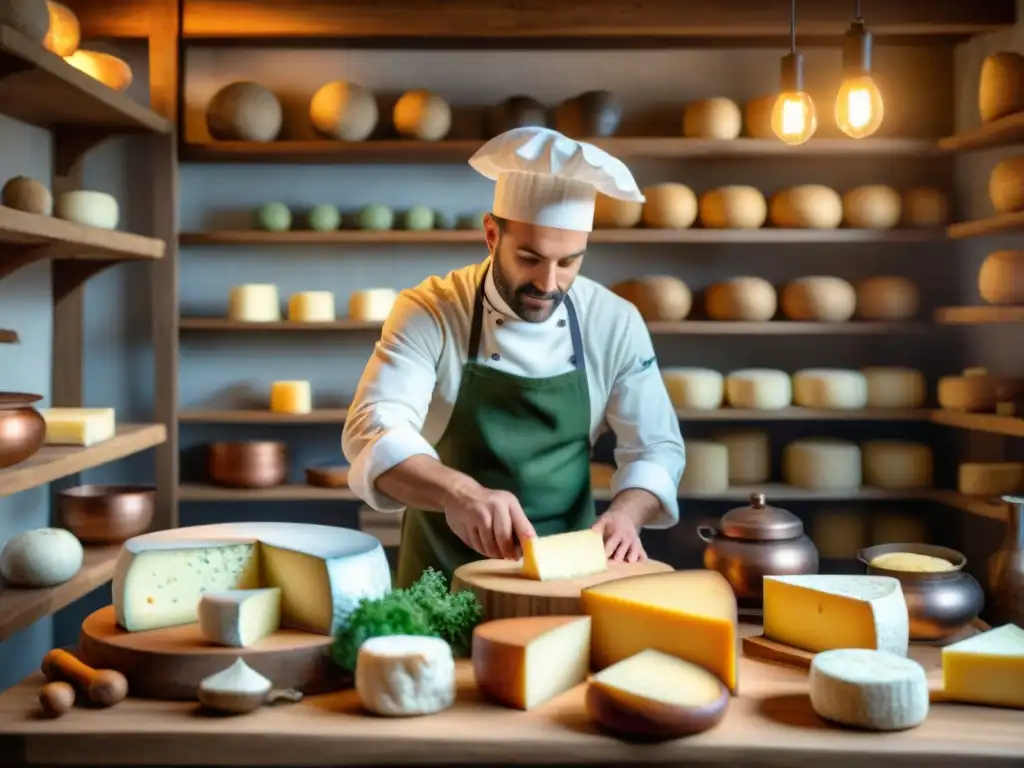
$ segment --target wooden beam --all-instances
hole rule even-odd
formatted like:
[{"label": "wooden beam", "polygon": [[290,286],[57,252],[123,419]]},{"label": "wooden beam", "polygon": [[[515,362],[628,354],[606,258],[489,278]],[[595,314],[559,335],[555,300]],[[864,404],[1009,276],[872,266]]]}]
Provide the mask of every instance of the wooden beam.
[{"label": "wooden beam", "polygon": [[83,38],[105,38],[145,39],[149,36],[151,7],[155,0],[63,0],[64,4],[73,10],[79,20]]}]

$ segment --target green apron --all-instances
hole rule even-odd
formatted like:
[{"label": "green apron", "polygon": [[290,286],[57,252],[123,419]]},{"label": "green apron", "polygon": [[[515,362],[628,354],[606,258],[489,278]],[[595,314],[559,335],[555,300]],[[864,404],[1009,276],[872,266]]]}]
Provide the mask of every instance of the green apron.
[{"label": "green apron", "polygon": [[[590,474],[590,402],[582,338],[572,298],[565,297],[575,370],[548,378],[527,378],[495,370],[477,362],[484,314],[485,269],[476,293],[466,365],[448,426],[436,447],[442,464],[468,475],[488,489],[509,491],[515,495],[539,536],[586,529],[596,520]],[[444,514],[408,508],[404,515],[398,561],[397,586],[409,587],[428,566],[440,571],[450,580],[456,567],[485,557],[461,541],[448,526]]]}]

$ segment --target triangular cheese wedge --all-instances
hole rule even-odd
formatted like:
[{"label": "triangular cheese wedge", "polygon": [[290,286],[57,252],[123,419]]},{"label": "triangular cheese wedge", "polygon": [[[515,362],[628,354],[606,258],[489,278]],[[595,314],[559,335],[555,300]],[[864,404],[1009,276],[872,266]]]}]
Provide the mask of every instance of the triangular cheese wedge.
[{"label": "triangular cheese wedge", "polygon": [[1014,624],[1007,624],[945,647],[942,652],[942,665],[944,684],[944,698],[951,700],[993,706],[1024,708],[1024,629]]}]

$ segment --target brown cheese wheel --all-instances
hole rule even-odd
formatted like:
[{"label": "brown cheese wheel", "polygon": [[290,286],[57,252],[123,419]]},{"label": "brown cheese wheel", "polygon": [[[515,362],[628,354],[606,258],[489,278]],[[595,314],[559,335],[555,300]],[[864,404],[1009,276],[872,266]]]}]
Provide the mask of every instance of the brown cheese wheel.
[{"label": "brown cheese wheel", "polygon": [[919,304],[919,296],[916,284],[907,278],[898,276],[878,276],[858,280],[855,287],[857,296],[857,313],[860,318],[866,320],[889,321],[907,320],[917,315]]},{"label": "brown cheese wheel", "polygon": [[767,216],[767,202],[763,194],[754,187],[735,185],[711,190],[702,195],[699,202],[699,215],[702,226],[709,228],[736,229],[758,229],[765,223]]},{"label": "brown cheese wheel", "polygon": [[895,189],[885,185],[865,185],[848,191],[843,197],[844,221],[848,227],[864,229],[890,229],[896,226],[901,218],[901,197]]},{"label": "brown cheese wheel", "polygon": [[902,207],[902,222],[904,226],[925,228],[945,226],[950,220],[951,205],[948,195],[940,190],[926,187],[916,187],[904,191]]},{"label": "brown cheese wheel", "polygon": [[746,135],[753,138],[768,139],[777,139],[771,125],[771,116],[778,94],[771,94],[748,101],[744,109],[744,118]]},{"label": "brown cheese wheel", "polygon": [[856,307],[856,293],[852,284],[842,278],[829,276],[808,276],[796,280],[786,285],[781,293],[780,302],[782,313],[789,320],[805,322],[841,322],[849,320],[854,314]]},{"label": "brown cheese wheel", "polygon": [[988,56],[984,61],[981,69],[979,88],[979,112],[982,122],[989,122],[1024,110],[1024,57],[1015,52],[1005,51]]},{"label": "brown cheese wheel", "polygon": [[988,192],[993,207],[997,213],[1006,213],[1024,210],[1024,155],[1019,155],[1001,160],[993,169],[989,177]]},{"label": "brown cheese wheel", "polygon": [[837,229],[841,223],[843,216],[843,200],[836,191],[826,186],[812,184],[794,187],[777,192],[772,196],[769,206],[769,215],[774,227],[785,228]]},{"label": "brown cheese wheel", "polygon": [[994,252],[987,256],[980,269],[978,278],[979,292],[983,300],[992,304],[1024,304],[1024,251],[1012,251],[1005,250]]},{"label": "brown cheese wheel", "polygon": [[328,138],[354,142],[366,140],[372,133],[377,124],[379,115],[377,102],[373,93],[360,85],[340,80],[324,84],[315,94],[311,101],[309,110],[311,124],[317,133]]},{"label": "brown cheese wheel", "polygon": [[738,105],[730,99],[718,97],[692,102],[685,107],[683,122],[683,134],[686,138],[705,139],[732,140],[738,137],[742,128],[742,114]]},{"label": "brown cheese wheel", "polygon": [[689,313],[692,305],[691,291],[683,281],[673,276],[665,275],[652,275],[619,282],[611,287],[611,291],[635,305],[646,322],[679,321],[685,319]]},{"label": "brown cheese wheel", "polygon": [[598,193],[595,203],[594,228],[631,228],[636,226],[640,223],[643,209],[643,203],[638,202],[621,200]]},{"label": "brown cheese wheel", "polygon": [[446,137],[451,127],[452,116],[450,107],[444,99],[428,90],[416,89],[404,93],[395,105],[393,112],[393,123],[398,133],[403,137],[424,141],[439,141]]},{"label": "brown cheese wheel", "polygon": [[714,284],[705,291],[705,311],[712,320],[760,322],[771,320],[777,310],[777,297],[775,289],[768,281],[758,277],[743,277],[734,278]]},{"label": "brown cheese wheel", "polygon": [[646,199],[642,209],[642,221],[645,226],[653,228],[678,229],[691,227],[696,220],[698,211],[698,203],[696,195],[689,187],[678,183],[669,182],[649,186],[642,191]]},{"label": "brown cheese wheel", "polygon": [[227,140],[269,142],[275,140],[280,134],[283,122],[282,106],[276,95],[265,86],[252,82],[239,81],[229,84],[217,92],[208,104],[206,115],[208,131],[214,140]]}]

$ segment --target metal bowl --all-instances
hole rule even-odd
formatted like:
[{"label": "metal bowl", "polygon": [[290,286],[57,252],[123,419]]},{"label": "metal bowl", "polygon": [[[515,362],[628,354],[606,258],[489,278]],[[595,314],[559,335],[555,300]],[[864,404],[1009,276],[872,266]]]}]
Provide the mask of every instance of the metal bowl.
[{"label": "metal bowl", "polygon": [[33,404],[42,399],[40,395],[16,392],[0,392],[0,469],[19,464],[34,455],[43,444],[46,431],[45,421]]},{"label": "metal bowl", "polygon": [[68,529],[84,544],[116,544],[147,531],[151,524],[154,512],[155,489],[148,486],[120,485],[82,485],[60,492],[58,501],[61,518]]},{"label": "metal bowl", "polygon": [[215,442],[208,445],[208,475],[211,482],[218,485],[240,488],[265,488],[279,485],[286,480],[288,468],[286,444],[282,442],[270,441],[245,441],[241,442]]}]

